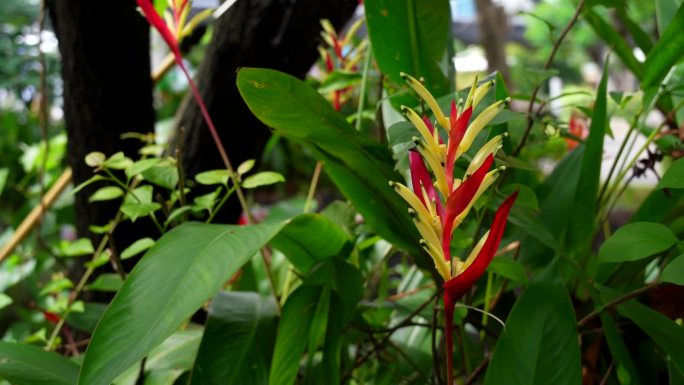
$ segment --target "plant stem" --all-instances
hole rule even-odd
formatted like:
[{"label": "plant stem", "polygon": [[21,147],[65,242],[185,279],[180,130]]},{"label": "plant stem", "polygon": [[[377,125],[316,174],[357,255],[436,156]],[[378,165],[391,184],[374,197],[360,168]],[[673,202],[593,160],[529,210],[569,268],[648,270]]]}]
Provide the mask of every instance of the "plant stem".
[{"label": "plant stem", "polygon": [[247,204],[245,196],[240,186],[238,178],[230,160],[217,132],[216,128],[209,114],[205,104],[192,78],[183,62],[179,60],[178,64],[185,75],[192,93],[199,107],[205,121],[208,127],[217,149],[223,162],[231,177],[236,187],[236,193],[243,211],[247,217],[249,223],[253,223],[253,218]]},{"label": "plant stem", "polygon": [[309,212],[313,203],[315,193],[320,176],[322,168],[322,161],[317,161],[312,178],[307,196],[307,198],[303,210],[304,214]]},{"label": "plant stem", "polygon": [[645,286],[634,290],[616,298],[605,304],[600,307],[600,308],[593,311],[583,318],[577,323],[577,327],[581,327],[585,325],[594,318],[607,309],[613,308],[659,286],[660,282],[654,282]]},{"label": "plant stem", "polygon": [[[512,155],[514,157],[518,155],[526,143],[534,122],[534,117],[540,113],[543,105],[538,108],[536,113],[533,115],[534,107],[534,103],[537,95],[542,85],[536,85],[531,94],[527,115],[527,126],[519,143]],[[580,1],[572,17],[557,39],[547,60],[543,68],[545,70],[549,69],[562,42],[577,20],[585,4],[585,0],[580,0]]]},{"label": "plant stem", "polygon": [[361,130],[363,109],[365,104],[366,96],[366,91],[368,82],[368,78],[372,53],[370,44],[369,44],[366,51],[366,56],[364,62],[360,92],[359,97],[359,104],[357,109],[357,113],[355,125],[356,130],[359,131]]}]

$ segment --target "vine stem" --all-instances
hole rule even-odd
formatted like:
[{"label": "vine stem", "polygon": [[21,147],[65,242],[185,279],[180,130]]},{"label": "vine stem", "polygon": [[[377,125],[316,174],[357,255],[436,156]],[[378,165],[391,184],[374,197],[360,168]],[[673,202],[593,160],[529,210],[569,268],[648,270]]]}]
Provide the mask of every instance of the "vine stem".
[{"label": "vine stem", "polygon": [[[528,138],[534,122],[534,116],[540,114],[543,104],[539,107],[533,116],[534,106],[534,102],[541,87],[541,85],[536,85],[532,92],[528,107],[527,126],[519,143],[513,153],[514,158],[520,153]],[[572,17],[557,39],[547,60],[543,68],[544,70],[548,70],[553,62],[554,59],[562,42],[565,38],[578,19],[580,14],[583,9],[585,4],[585,0],[580,0],[580,1]]]}]

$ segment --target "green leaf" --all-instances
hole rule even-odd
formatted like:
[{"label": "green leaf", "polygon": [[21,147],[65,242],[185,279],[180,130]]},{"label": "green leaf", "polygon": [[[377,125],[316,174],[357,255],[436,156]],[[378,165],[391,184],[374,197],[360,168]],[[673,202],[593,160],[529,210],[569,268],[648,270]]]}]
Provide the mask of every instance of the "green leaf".
[{"label": "green leaf", "polygon": [[674,189],[684,189],[684,157],[675,161],[667,170],[659,182],[656,188],[659,189],[669,188]]},{"label": "green leaf", "polygon": [[634,261],[642,259],[667,250],[673,246],[678,240],[669,228],[659,223],[639,222],[628,224],[620,228],[600,247],[598,257],[601,262],[615,262]]},{"label": "green leaf", "polygon": [[0,168],[0,195],[1,195],[6,185],[7,180],[9,173],[9,169],[7,168]]},{"label": "green leaf", "polygon": [[305,349],[310,329],[322,291],[322,287],[314,286],[302,286],[297,289],[288,297],[282,310],[281,319],[279,323],[272,364],[269,375],[268,385],[292,385],[299,369],[299,362]]},{"label": "green leaf", "polygon": [[303,286],[312,285],[316,285],[330,287],[339,297],[341,301],[341,309],[344,322],[348,322],[354,314],[358,303],[361,299],[363,294],[363,280],[358,269],[342,259],[337,257],[333,257],[325,260],[313,267],[303,282]]},{"label": "green leaf", "polygon": [[154,245],[155,241],[151,238],[146,237],[135,241],[129,246],[121,252],[120,258],[123,260],[133,257],[150,248]]},{"label": "green leaf", "polygon": [[268,223],[243,227],[192,223],[186,223],[175,228],[161,237],[136,265],[102,317],[93,335],[85,356],[78,384],[107,384],[143,357],[170,335],[207,300],[247,261],[267,242],[282,229],[285,223]]},{"label": "green leaf", "polygon": [[130,158],[126,157],[123,152],[117,152],[105,160],[102,164],[103,167],[113,169],[122,170],[132,166],[133,162]]},{"label": "green leaf", "polygon": [[173,165],[167,163],[169,162],[163,162],[142,172],[142,177],[152,183],[170,190],[174,190],[177,186],[179,178],[178,169]]},{"label": "green leaf", "polygon": [[73,385],[77,383],[79,366],[68,359],[53,352],[48,352],[33,346],[22,344],[6,342],[0,342],[0,377],[10,382],[14,385]]},{"label": "green leaf", "polygon": [[326,94],[334,91],[341,90],[359,83],[362,78],[362,74],[358,72],[339,70],[334,70],[326,77],[318,88],[318,92],[322,94]]},{"label": "green leaf", "polygon": [[246,189],[250,189],[282,182],[286,179],[280,174],[276,172],[270,171],[264,171],[250,176],[244,179],[242,183],[242,187]]},{"label": "green leaf", "polygon": [[681,4],[668,26],[663,32],[653,48],[647,55],[644,65],[645,70],[641,88],[645,90],[650,88],[659,86],[669,71],[684,55],[684,28],[681,27],[684,25],[684,4]]},{"label": "green leaf", "polygon": [[85,164],[91,167],[98,167],[102,165],[106,159],[106,157],[104,153],[95,151],[97,152],[91,152],[85,156]]},{"label": "green leaf", "polygon": [[208,318],[193,370],[191,384],[206,385],[238,385],[242,384],[267,385],[268,373],[275,340],[275,333],[277,322],[277,310],[273,299],[264,297],[252,292],[220,292],[213,300],[209,311]]},{"label": "green leaf", "polygon": [[104,177],[98,174],[99,175],[95,175],[77,186],[71,191],[71,194],[74,195],[80,191],[84,188],[93,183],[98,181],[108,179]]},{"label": "green leaf", "polygon": [[327,218],[318,214],[304,214],[294,219],[275,237],[271,243],[274,247],[284,253],[297,270],[306,274],[313,265],[326,258],[333,256],[338,256],[348,241],[346,234],[335,224]]},{"label": "green leaf", "polygon": [[162,159],[156,158],[150,158],[148,159],[142,159],[133,163],[130,167],[126,168],[125,173],[129,179],[143,172],[160,163]]},{"label": "green leaf", "polygon": [[417,78],[424,77],[426,87],[436,95],[440,96],[448,92],[448,82],[438,65],[444,56],[450,26],[450,8],[448,0],[407,0],[399,2],[388,0],[368,0],[364,2],[367,27],[373,54],[378,66],[383,73],[396,83],[403,84],[400,73],[405,72]]},{"label": "green leaf", "polygon": [[588,9],[585,13],[584,18],[590,25],[603,42],[611,48],[630,71],[635,75],[637,79],[641,79],[644,74],[644,65],[636,59],[630,46],[620,33],[614,28],[612,24],[608,22],[601,16],[592,9]]},{"label": "green leaf", "polygon": [[152,214],[155,211],[161,208],[160,204],[152,201],[153,187],[150,185],[146,185],[139,187],[134,190],[124,198],[124,202],[120,209],[123,214],[134,222],[137,218]]},{"label": "green leaf", "polygon": [[227,185],[230,175],[228,171],[224,169],[219,169],[217,170],[212,170],[199,173],[195,176],[195,180],[199,183],[205,185],[214,185],[216,184]]},{"label": "green leaf", "polygon": [[121,288],[123,284],[123,280],[119,274],[108,273],[99,275],[93,282],[86,287],[86,289],[91,291],[112,292],[117,292]]},{"label": "green leaf", "polygon": [[88,238],[81,238],[69,243],[61,252],[61,256],[68,257],[74,257],[93,254],[94,250],[91,240]]},{"label": "green leaf", "polygon": [[536,282],[531,285],[516,303],[507,319],[505,328],[495,347],[484,381],[484,385],[497,385],[501,384],[514,385],[552,384],[557,385],[576,385],[582,383],[582,375],[576,322],[571,301],[563,286],[544,282]]},{"label": "green leaf", "polygon": [[662,273],[660,277],[660,282],[668,282],[676,284],[684,287],[684,253],[674,259],[664,268]]},{"label": "green leaf", "polygon": [[4,293],[0,293],[0,309],[2,309],[12,304],[13,302],[12,298],[7,295]]},{"label": "green leaf", "polygon": [[255,160],[253,159],[248,159],[239,165],[236,171],[237,171],[238,175],[243,175],[247,173],[253,168],[255,164]]},{"label": "green leaf", "polygon": [[92,335],[92,333],[105,310],[107,306],[107,304],[91,302],[85,302],[83,312],[70,312],[67,317],[66,323],[74,328]]},{"label": "green leaf", "polygon": [[617,326],[611,316],[605,312],[602,312],[600,316],[605,337],[612,355],[618,366],[618,371],[620,366],[624,368],[626,372],[629,376],[629,380],[621,383],[627,383],[637,385],[641,384],[640,377],[633,360],[622,338],[619,333]]},{"label": "green leaf", "polygon": [[607,100],[608,60],[606,60],[601,80],[599,84],[588,137],[584,143],[584,153],[582,158],[580,175],[573,203],[573,208],[569,217],[570,221],[568,229],[567,243],[570,249],[577,248],[589,249],[594,231],[594,225],[597,208],[597,198],[600,181],[600,175],[603,152],[604,137],[608,126],[607,107]]},{"label": "green leaf", "polygon": [[520,262],[506,257],[497,257],[492,259],[489,269],[493,272],[501,276],[509,279],[513,281],[522,283],[526,284],[528,280],[524,267]]},{"label": "green leaf", "polygon": [[407,204],[388,186],[388,181],[398,181],[403,178],[395,171],[391,154],[386,147],[370,140],[367,136],[357,131],[316,91],[296,78],[273,70],[244,68],[240,70],[237,81],[240,92],[252,112],[264,123],[289,139],[303,144],[311,150],[316,158],[324,162],[324,169],[341,191],[364,217],[367,224],[380,235],[397,246],[412,253],[420,267],[432,269],[434,265],[418,245],[418,235],[407,212]]},{"label": "green leaf", "polygon": [[96,191],[89,197],[88,201],[91,202],[112,200],[120,197],[124,195],[124,191],[120,187],[114,186],[106,186],[101,188]]},{"label": "green leaf", "polygon": [[[650,337],[655,343],[659,345],[672,361],[680,373],[684,373],[684,328],[671,320],[661,313],[634,300],[632,300],[617,306],[618,311],[621,315],[630,319]],[[611,298],[617,297],[617,293],[614,290],[603,288],[602,292],[606,298],[606,303]]]},{"label": "green leaf", "polygon": [[41,289],[40,294],[41,295],[51,294],[55,294],[71,288],[74,286],[72,281],[67,278],[57,278],[50,281]]}]

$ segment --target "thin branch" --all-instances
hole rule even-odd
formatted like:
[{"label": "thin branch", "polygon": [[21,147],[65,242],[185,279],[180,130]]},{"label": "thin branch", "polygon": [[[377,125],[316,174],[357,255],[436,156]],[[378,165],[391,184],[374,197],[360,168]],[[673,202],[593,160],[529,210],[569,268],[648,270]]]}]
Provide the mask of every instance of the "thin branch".
[{"label": "thin branch", "polygon": [[659,286],[659,282],[654,282],[645,286],[627,293],[614,299],[607,303],[603,305],[599,308],[593,311],[583,318],[577,323],[577,327],[581,327],[585,325],[606,310],[611,309],[638,296],[655,288]]},{"label": "thin branch", "polygon": [[[532,92],[528,108],[527,119],[527,126],[520,141],[513,154],[514,157],[518,155],[527,141],[529,135],[534,122],[534,117],[538,115],[543,107],[543,105],[538,108],[535,114],[533,114],[534,108],[534,102],[541,87],[541,85],[536,85]],[[549,69],[561,44],[578,19],[580,14],[583,9],[586,0],[580,0],[575,12],[563,31],[561,33],[556,41],[548,58],[543,68],[545,70]]]}]

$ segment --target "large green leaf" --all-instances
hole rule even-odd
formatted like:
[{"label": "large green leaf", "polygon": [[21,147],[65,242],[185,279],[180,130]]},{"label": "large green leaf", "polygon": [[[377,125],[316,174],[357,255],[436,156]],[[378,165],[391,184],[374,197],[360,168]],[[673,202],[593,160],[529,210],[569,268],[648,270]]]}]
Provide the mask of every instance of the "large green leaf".
[{"label": "large green leaf", "polygon": [[[634,300],[632,300],[622,304],[617,307],[619,313],[624,316],[630,319],[650,337],[657,344],[658,344],[669,357],[680,373],[684,374],[684,328],[665,316],[659,312]],[[606,301],[617,296],[617,294],[614,290],[603,288],[601,289]]]},{"label": "large green leaf", "polygon": [[279,324],[276,342],[268,385],[292,385],[299,369],[301,358],[307,344],[310,328],[312,324],[319,300],[324,290],[319,286],[302,286],[289,296],[282,310],[282,315]]},{"label": "large green leaf", "polygon": [[77,380],[79,368],[77,364],[64,357],[52,352],[47,352],[37,347],[29,345],[9,342],[0,342],[0,378],[10,382],[14,385],[75,385]]},{"label": "large green leaf", "polygon": [[348,241],[348,237],[340,227],[324,216],[317,214],[305,214],[293,219],[283,231],[273,240],[272,245],[284,253],[292,264],[303,273],[307,273],[313,265],[325,258],[339,255]]},{"label": "large green leaf", "polygon": [[596,203],[598,191],[603,151],[604,137],[608,126],[607,111],[607,91],[608,69],[608,61],[606,60],[601,81],[598,88],[591,121],[589,135],[584,144],[585,147],[581,165],[581,171],[575,194],[566,243],[571,250],[580,247],[589,248],[593,232],[596,213]]},{"label": "large green leaf", "polygon": [[381,71],[396,83],[403,83],[399,73],[404,72],[417,78],[424,77],[427,88],[437,95],[442,95],[448,91],[448,81],[440,69],[438,63],[443,58],[449,34],[450,22],[450,9],[448,0],[368,0],[364,2],[367,26],[374,57]]},{"label": "large green leaf", "polygon": [[677,189],[684,189],[684,157],[674,162],[667,170],[661,179],[657,186],[658,189],[668,188]]},{"label": "large green leaf", "polygon": [[616,231],[615,234],[606,240],[599,250],[599,260],[602,262],[614,262],[633,261],[645,258],[666,250],[673,246],[677,241],[677,239],[669,228],[659,223],[637,222],[638,223],[627,224]]},{"label": "large green leaf", "polygon": [[[334,257],[327,259],[313,267],[301,285],[286,301],[279,326],[270,375],[269,385],[291,385],[294,381],[302,355],[308,345],[310,357],[322,343],[323,356],[322,365],[307,374],[307,381],[314,383],[339,383],[340,352],[342,328],[352,317],[358,303],[362,297],[363,281],[359,270],[350,264],[339,258]],[[314,380],[321,377],[321,370],[325,376],[324,382]]]},{"label": "large green leaf", "polygon": [[273,298],[265,298],[253,292],[220,292],[212,301],[206,326],[191,378],[191,384],[212,385],[212,384],[229,385],[236,384],[267,385],[269,366],[275,340],[275,332],[277,321],[277,310]]},{"label": "large green leaf", "polygon": [[582,380],[579,345],[573,308],[569,297],[563,286],[545,282],[538,282],[531,285],[514,306],[507,320],[505,329],[496,346],[485,377],[484,385],[518,385],[548,384],[561,385],[565,384],[574,385],[581,384]]},{"label": "large green leaf", "polygon": [[661,82],[670,70],[684,55],[684,24],[684,4],[679,6],[678,10],[667,27],[662,33],[660,38],[653,48],[647,56],[644,65],[645,70],[641,88],[645,90],[650,88],[659,86]]},{"label": "large green leaf", "polygon": [[664,268],[660,278],[660,282],[668,282],[676,284],[684,287],[684,253],[674,259]]},{"label": "large green leaf", "polygon": [[619,32],[608,22],[601,16],[592,9],[588,9],[585,13],[584,17],[604,43],[611,47],[620,59],[625,65],[638,79],[642,78],[644,71],[644,67],[635,57],[631,48]]},{"label": "large green leaf", "polygon": [[138,263],[103,315],[93,335],[85,356],[78,384],[97,385],[108,385],[114,378],[146,355],[156,346],[169,336],[228,280],[231,276],[286,224],[281,222],[241,227],[192,223],[183,224],[161,237]]},{"label": "large green leaf", "polygon": [[418,235],[409,217],[406,204],[388,185],[388,181],[398,181],[403,178],[394,170],[392,157],[388,149],[354,129],[343,116],[336,112],[324,98],[308,85],[289,75],[274,70],[245,68],[238,73],[237,85],[250,110],[263,122],[287,138],[306,145],[324,165],[325,170],[341,191],[363,215],[367,223],[380,235],[397,246],[413,253],[421,267],[432,268],[429,259],[417,245]]},{"label": "large green leaf", "polygon": [[614,360],[617,364],[619,372],[622,367],[629,376],[629,380],[627,383],[638,385],[642,383],[636,366],[619,332],[616,324],[612,317],[604,311],[600,316],[605,337]]}]

